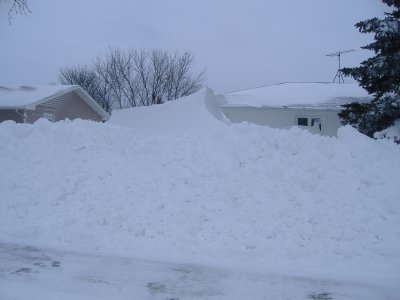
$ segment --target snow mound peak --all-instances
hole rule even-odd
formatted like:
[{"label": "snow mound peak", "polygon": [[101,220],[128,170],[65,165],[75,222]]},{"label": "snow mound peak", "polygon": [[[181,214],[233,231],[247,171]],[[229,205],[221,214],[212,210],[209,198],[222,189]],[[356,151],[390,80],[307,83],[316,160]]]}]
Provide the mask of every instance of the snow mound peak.
[{"label": "snow mound peak", "polygon": [[217,107],[216,97],[210,88],[205,88],[192,95],[158,105],[145,106],[113,111],[112,117],[110,118],[109,123],[137,129],[139,133],[156,135],[165,134],[172,134],[202,131],[212,131],[219,127],[224,126],[222,113]]}]

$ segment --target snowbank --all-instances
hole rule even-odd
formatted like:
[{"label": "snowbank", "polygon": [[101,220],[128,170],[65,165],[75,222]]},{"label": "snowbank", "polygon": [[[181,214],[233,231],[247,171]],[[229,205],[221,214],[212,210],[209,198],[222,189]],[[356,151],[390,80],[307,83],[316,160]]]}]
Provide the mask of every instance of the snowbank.
[{"label": "snowbank", "polygon": [[[29,125],[6,122],[0,124],[0,192],[0,240],[17,241],[75,249],[98,250],[134,256],[147,255],[235,260],[280,264],[284,262],[332,267],[373,268],[400,265],[400,184],[400,147],[388,141],[369,139],[350,127],[340,128],[337,139],[315,136],[301,129],[281,130],[247,124],[225,125],[206,112],[202,91],[192,103],[174,102],[154,107],[156,119],[145,113],[149,108],[115,113],[111,122],[130,125],[134,128],[82,121],[51,123],[45,120]],[[177,107],[185,106],[194,113],[185,114],[183,109],[174,110],[175,103]],[[158,131],[169,133],[144,135]],[[165,120],[157,119],[165,112]]]},{"label": "snowbank", "polygon": [[109,123],[137,129],[139,133],[149,135],[172,134],[205,131],[212,131],[224,125],[220,120],[223,120],[223,115],[217,106],[219,104],[214,100],[217,99],[212,90],[208,88],[204,88],[195,94],[165,103],[161,105],[145,106],[113,111]]}]

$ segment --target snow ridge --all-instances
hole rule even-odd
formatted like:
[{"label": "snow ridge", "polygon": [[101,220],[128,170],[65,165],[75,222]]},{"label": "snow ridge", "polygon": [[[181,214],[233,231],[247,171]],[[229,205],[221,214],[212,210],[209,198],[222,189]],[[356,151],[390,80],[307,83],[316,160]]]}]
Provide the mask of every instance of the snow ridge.
[{"label": "snow ridge", "polygon": [[0,173],[0,239],[13,240],[74,248],[108,251],[136,255],[142,253],[163,252],[178,256],[264,261],[313,262],[324,265],[398,265],[400,258],[400,205],[398,200],[400,171],[400,147],[389,141],[376,141],[363,136],[350,127],[339,129],[338,138],[316,136],[300,129],[280,130],[248,124],[221,126],[212,131],[195,131],[145,136],[135,129],[78,120],[53,123],[41,119],[33,125],[4,122],[0,124],[0,169],[8,171]]}]

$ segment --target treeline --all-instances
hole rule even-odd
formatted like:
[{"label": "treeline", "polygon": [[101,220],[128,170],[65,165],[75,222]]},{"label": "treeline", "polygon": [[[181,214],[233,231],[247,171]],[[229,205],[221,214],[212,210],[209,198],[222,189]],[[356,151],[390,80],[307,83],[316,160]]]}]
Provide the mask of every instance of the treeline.
[{"label": "treeline", "polygon": [[104,58],[98,58],[93,64],[61,68],[59,78],[60,84],[79,85],[89,93],[105,110],[110,111],[114,108],[123,108],[159,104],[185,96],[189,95],[201,89],[205,78],[204,71],[197,73],[193,73],[194,56],[187,52],[181,54],[177,53],[171,54],[166,51],[157,49],[147,50],[130,50],[125,52],[117,48],[111,50]]}]

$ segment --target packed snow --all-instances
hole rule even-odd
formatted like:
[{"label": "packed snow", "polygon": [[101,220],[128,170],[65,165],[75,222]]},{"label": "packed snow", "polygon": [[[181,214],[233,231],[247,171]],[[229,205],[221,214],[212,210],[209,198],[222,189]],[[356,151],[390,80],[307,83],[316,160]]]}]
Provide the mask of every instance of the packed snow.
[{"label": "packed snow", "polygon": [[340,83],[314,82],[294,82],[290,83],[284,83],[268,85],[263,87],[233,92],[224,94],[225,101],[224,106],[233,107],[243,106],[248,107],[299,107],[333,109],[340,109],[341,105],[353,102],[368,102],[372,100],[372,97],[356,83]]},{"label": "packed snow", "polygon": [[199,262],[213,265],[248,266],[253,269],[286,270],[291,274],[304,273],[376,284],[388,285],[398,289],[400,280],[400,184],[400,147],[391,141],[370,139],[350,127],[340,128],[338,138],[313,135],[302,129],[279,130],[252,124],[228,124],[218,110],[218,105],[209,101],[213,91],[203,90],[196,94],[164,105],[115,112],[109,123],[98,123],[80,120],[52,123],[42,119],[32,125],[8,121],[0,124],[0,191],[0,242],[46,246],[58,249],[180,262]]}]

